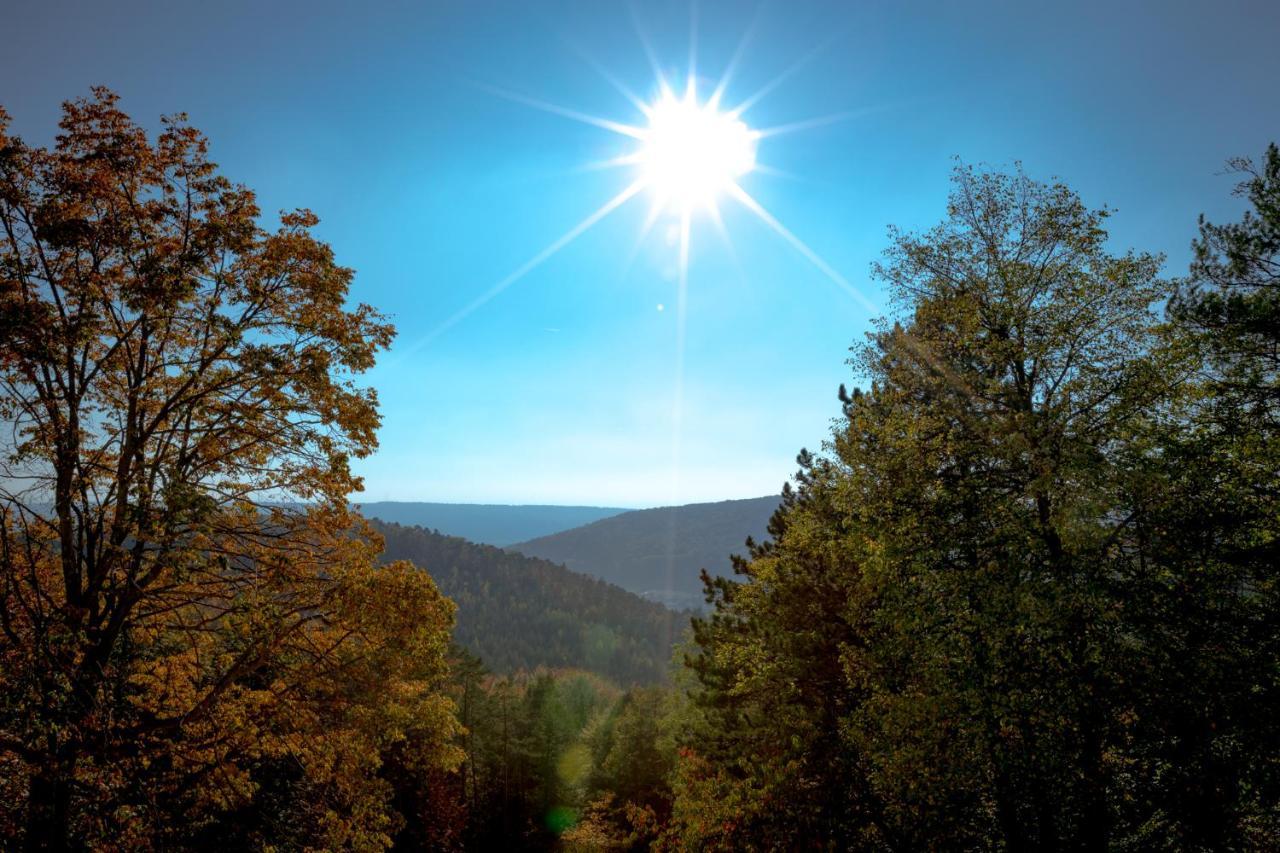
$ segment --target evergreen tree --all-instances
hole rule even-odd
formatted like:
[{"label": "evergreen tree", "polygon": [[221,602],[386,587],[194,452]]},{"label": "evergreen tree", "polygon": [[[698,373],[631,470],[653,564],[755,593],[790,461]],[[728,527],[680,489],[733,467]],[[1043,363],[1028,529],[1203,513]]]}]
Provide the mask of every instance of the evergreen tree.
[{"label": "evergreen tree", "polygon": [[696,628],[701,653],[693,659],[712,730],[696,740],[680,776],[689,797],[677,802],[677,833],[713,825],[702,843],[796,845],[830,841],[862,847],[1104,848],[1118,840],[1125,746],[1132,738],[1134,639],[1124,619],[1129,577],[1142,566],[1124,482],[1142,452],[1146,424],[1173,392],[1167,354],[1157,346],[1155,305],[1167,295],[1156,256],[1106,251],[1105,211],[1089,210],[1066,186],[960,168],[945,223],[922,235],[897,233],[878,272],[899,299],[900,321],[883,325],[854,359],[868,387],[843,396],[844,417],[824,457],[802,454],[800,476],[771,527],[773,542],[752,548],[740,582],[708,583],[717,612]]},{"label": "evergreen tree", "polygon": [[1147,573],[1131,591],[1128,613],[1140,623],[1134,635],[1149,638],[1143,649],[1141,737],[1135,745],[1134,777],[1151,782],[1133,800],[1146,810],[1148,833],[1178,848],[1216,850],[1269,846],[1280,833],[1280,727],[1274,710],[1280,702],[1280,565],[1278,485],[1280,481],[1280,384],[1280,151],[1272,144],[1259,168],[1244,158],[1231,161],[1231,168],[1247,177],[1237,189],[1252,205],[1238,224],[1212,225],[1202,218],[1190,275],[1171,304],[1166,348],[1177,355],[1186,380],[1172,416],[1154,425],[1153,440],[1160,452],[1147,454],[1139,476],[1132,477],[1134,511],[1139,515]]},{"label": "evergreen tree", "polygon": [[1248,199],[1250,207],[1240,222],[1217,226],[1201,217],[1199,238],[1193,244],[1195,255],[1190,276],[1172,306],[1171,315],[1184,326],[1196,330],[1205,367],[1215,381],[1215,395],[1226,409],[1223,415],[1237,419],[1245,415],[1272,432],[1279,426],[1277,407],[1280,403],[1280,248],[1280,149],[1272,142],[1259,166],[1244,157],[1228,162],[1231,170],[1244,176],[1235,193]]}]

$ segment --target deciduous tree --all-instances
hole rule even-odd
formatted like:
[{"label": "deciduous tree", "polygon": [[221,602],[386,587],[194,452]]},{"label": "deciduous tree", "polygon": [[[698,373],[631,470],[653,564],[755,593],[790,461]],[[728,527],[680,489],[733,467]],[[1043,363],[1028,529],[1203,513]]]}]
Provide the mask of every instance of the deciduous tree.
[{"label": "deciduous tree", "polygon": [[741,581],[708,583],[717,611],[697,627],[699,673],[710,726],[681,763],[676,829],[727,847],[766,838],[766,845],[797,847],[832,839],[862,848],[1103,849],[1116,838],[1116,802],[1133,697],[1127,693],[1134,668],[1124,580],[1141,569],[1133,511],[1122,488],[1130,466],[1143,452],[1143,425],[1160,410],[1177,375],[1160,360],[1155,309],[1168,290],[1158,278],[1159,257],[1107,250],[1104,211],[1088,209],[1068,187],[960,167],[943,224],[923,234],[896,233],[878,273],[897,298],[900,312],[854,354],[864,389],[843,396],[845,414],[824,456],[802,454],[799,481],[771,525],[772,542],[753,548]]},{"label": "deciduous tree", "polygon": [[45,150],[12,136],[0,111],[0,394],[4,452],[0,482],[0,755],[5,777],[0,814],[7,840],[34,849],[112,843],[125,847],[163,837],[165,817],[182,813],[187,832],[248,806],[272,784],[281,809],[294,825],[273,830],[327,846],[377,847],[395,822],[375,773],[381,748],[411,742],[419,763],[444,767],[453,761],[450,705],[439,696],[452,609],[427,576],[404,564],[374,569],[377,545],[347,508],[347,495],[361,487],[348,463],[373,451],[378,420],[375,393],[354,380],[392,339],[392,327],[370,306],[348,304],[352,275],[311,232],[318,219],[306,210],[283,214],[278,230],[264,230],[253,192],[222,177],[207,157],[207,141],[180,116],[167,119],[154,139],[122,112],[112,92],[66,103],[56,144]]}]

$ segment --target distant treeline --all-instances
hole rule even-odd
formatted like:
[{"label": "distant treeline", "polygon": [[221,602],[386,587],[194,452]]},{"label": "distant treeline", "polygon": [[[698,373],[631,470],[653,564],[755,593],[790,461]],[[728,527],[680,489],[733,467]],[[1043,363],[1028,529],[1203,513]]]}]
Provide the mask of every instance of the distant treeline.
[{"label": "distant treeline", "polygon": [[507,673],[538,668],[575,668],[595,672],[623,685],[655,683],[664,679],[670,667],[673,643],[689,632],[689,616],[646,601],[612,584],[570,571],[553,563],[416,527],[374,523],[374,527],[385,539],[384,561],[408,560],[428,571],[442,592],[457,604],[455,640],[497,672]]},{"label": "distant treeline", "polygon": [[102,89],[65,105],[56,145],[33,148],[0,127],[0,399],[7,440],[0,479],[0,847],[34,850],[656,849],[663,850],[1270,850],[1280,847],[1280,153],[1273,144],[1261,162],[1232,161],[1250,210],[1234,224],[1201,222],[1188,275],[1164,280],[1159,256],[1109,248],[1105,211],[1088,209],[1066,185],[959,167],[942,224],[921,234],[894,232],[877,274],[896,298],[894,311],[852,352],[853,382],[821,454],[804,453],[761,542],[750,542],[733,578],[702,577],[711,604],[668,673],[668,652],[686,617],[554,564],[410,527],[368,525],[347,502],[360,485],[350,463],[376,449],[377,397],[357,381],[394,337],[382,315],[349,299],[352,275],[312,233],[317,217],[300,209],[266,231],[252,192],[217,173],[203,137],[175,115],[154,140]]},{"label": "distant treeline", "polygon": [[619,508],[576,506],[469,504],[386,501],[377,502],[359,501],[356,508],[364,516],[385,522],[434,529],[478,543],[505,547],[515,542],[531,539],[582,526],[627,511]]},{"label": "distant treeline", "polygon": [[625,691],[593,674],[573,670],[545,671],[502,677],[489,674],[480,660],[459,650],[453,661],[453,694],[465,732],[460,742],[467,756],[460,770],[432,788],[430,796],[404,799],[406,820],[395,846],[405,849],[545,850],[549,849],[594,850],[639,846],[655,837],[670,815],[671,792],[666,778],[675,766],[677,738],[689,705],[683,692],[665,686],[635,687]]},{"label": "distant treeline", "polygon": [[511,550],[560,563],[575,571],[599,577],[652,600],[684,607],[700,608],[706,604],[699,575],[704,568],[714,575],[732,574],[731,555],[742,552],[746,537],[764,537],[769,518],[780,502],[776,496],[628,511],[585,525],[509,546]]}]

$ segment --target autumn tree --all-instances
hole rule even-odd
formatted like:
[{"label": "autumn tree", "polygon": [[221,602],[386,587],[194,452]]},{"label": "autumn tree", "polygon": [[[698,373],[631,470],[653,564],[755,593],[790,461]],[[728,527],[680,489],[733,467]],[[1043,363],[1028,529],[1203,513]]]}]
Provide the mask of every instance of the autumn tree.
[{"label": "autumn tree", "polygon": [[0,778],[0,830],[6,843],[48,850],[75,845],[164,846],[166,827],[196,835],[235,814],[256,843],[291,837],[298,846],[374,848],[386,844],[396,821],[376,771],[383,749],[411,747],[400,763],[446,768],[456,761],[449,702],[440,695],[452,609],[426,575],[403,563],[375,569],[376,543],[348,509],[347,496],[361,487],[349,463],[375,449],[376,394],[354,380],[392,340],[393,330],[373,308],[348,303],[352,275],[311,232],[317,218],[305,209],[283,215],[278,230],[264,230],[253,193],[221,176],[207,157],[207,141],[180,116],[167,119],[155,140],[120,110],[115,94],[99,89],[65,105],[56,144],[45,150],[11,135],[0,111],[0,392],[4,453],[0,482]]}]

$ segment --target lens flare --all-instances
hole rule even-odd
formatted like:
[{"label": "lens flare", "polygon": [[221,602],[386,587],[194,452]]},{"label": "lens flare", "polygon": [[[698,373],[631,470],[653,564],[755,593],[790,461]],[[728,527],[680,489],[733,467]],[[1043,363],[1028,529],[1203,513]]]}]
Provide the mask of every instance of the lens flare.
[{"label": "lens flare", "polygon": [[716,199],[736,186],[736,181],[755,167],[757,135],[736,114],[720,111],[711,103],[698,104],[695,91],[691,89],[680,99],[668,91],[648,109],[649,123],[642,136],[637,161],[643,183],[655,194],[659,205],[684,214],[695,208],[713,208]]},{"label": "lens flare", "polygon": [[[427,335],[399,353],[400,361],[471,315],[643,191],[654,200],[637,239],[637,248],[660,218],[672,217],[681,224],[674,231],[679,243],[679,289],[675,305],[680,350],[682,354],[692,221],[704,213],[732,251],[732,242],[719,208],[720,199],[730,199],[751,213],[869,311],[880,314],[875,305],[750,194],[740,180],[749,174],[783,174],[757,162],[757,146],[766,139],[853,118],[857,113],[847,112],[756,129],[741,119],[744,113],[780,86],[835,40],[817,46],[732,109],[719,106],[750,35],[743,37],[708,100],[698,101],[695,59],[696,30],[691,29],[689,64],[684,95],[675,94],[632,6],[633,23],[655,75],[659,97],[648,104],[601,67],[596,68],[644,116],[645,124],[631,124],[590,114],[552,102],[484,84],[478,88],[527,106],[608,131],[628,140],[630,145],[616,156],[587,166],[590,170],[623,166],[637,171],[630,185],[498,282],[443,321]],[[666,304],[658,303],[657,310],[663,312]]]}]

